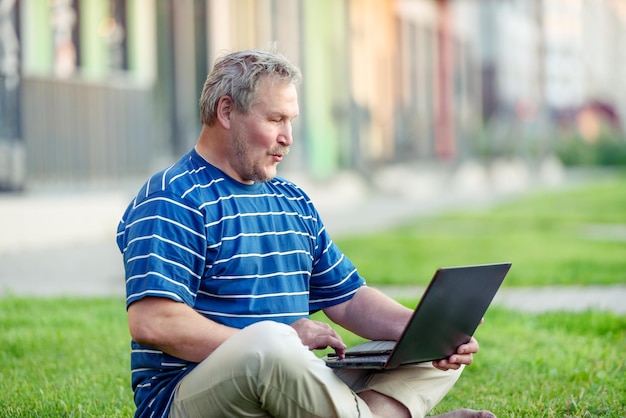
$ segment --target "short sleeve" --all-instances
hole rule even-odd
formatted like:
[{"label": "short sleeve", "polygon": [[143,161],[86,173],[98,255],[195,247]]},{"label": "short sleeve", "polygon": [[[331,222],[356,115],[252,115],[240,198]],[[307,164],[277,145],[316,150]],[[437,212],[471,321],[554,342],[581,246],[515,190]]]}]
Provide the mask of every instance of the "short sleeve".
[{"label": "short sleeve", "polygon": [[331,239],[322,223],[317,239],[316,256],[314,263],[311,279],[310,294],[310,311],[313,312],[334,305],[344,302],[350,299],[359,288],[365,284],[365,280],[360,275],[354,265]]},{"label": "short sleeve", "polygon": [[127,210],[118,228],[118,245],[123,253],[126,279],[127,306],[136,301],[148,296],[165,297],[194,306],[205,264],[206,242],[204,219],[202,212],[185,201],[165,192],[151,195],[140,201],[135,201]]}]

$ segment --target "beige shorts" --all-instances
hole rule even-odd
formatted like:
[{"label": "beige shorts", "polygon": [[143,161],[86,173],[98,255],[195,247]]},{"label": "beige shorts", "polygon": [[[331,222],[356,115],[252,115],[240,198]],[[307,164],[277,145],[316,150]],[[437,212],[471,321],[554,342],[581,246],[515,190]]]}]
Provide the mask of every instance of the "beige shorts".
[{"label": "beige shorts", "polygon": [[223,417],[286,417],[290,418],[307,417],[359,417],[368,418],[372,416],[368,406],[356,393],[366,390],[374,390],[396,399],[407,407],[414,417],[423,417],[439,402],[452,387],[462,371],[441,371],[426,363],[379,371],[353,369],[336,371],[329,368],[304,345],[293,328],[279,323],[264,321],[245,328],[230,338],[183,379],[176,390],[169,416],[170,418]]}]

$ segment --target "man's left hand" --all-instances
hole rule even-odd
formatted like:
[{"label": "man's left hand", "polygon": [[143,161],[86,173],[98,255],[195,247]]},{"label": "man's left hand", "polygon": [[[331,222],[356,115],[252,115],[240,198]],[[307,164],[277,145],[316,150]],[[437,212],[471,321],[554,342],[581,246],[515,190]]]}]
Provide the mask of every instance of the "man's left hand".
[{"label": "man's left hand", "polygon": [[474,337],[470,338],[469,342],[458,347],[457,352],[446,359],[435,361],[433,361],[433,366],[444,371],[452,369],[455,370],[459,369],[463,365],[468,365],[472,363],[473,359],[473,354],[479,352],[479,347],[478,343]]}]

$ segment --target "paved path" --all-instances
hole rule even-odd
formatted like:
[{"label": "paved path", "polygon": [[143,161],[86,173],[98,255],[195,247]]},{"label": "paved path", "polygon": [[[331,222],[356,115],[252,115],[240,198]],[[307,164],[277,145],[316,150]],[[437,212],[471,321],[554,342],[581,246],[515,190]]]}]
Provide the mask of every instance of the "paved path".
[{"label": "paved path", "polygon": [[[622,285],[600,286],[562,286],[528,287],[519,288],[503,286],[498,292],[492,303],[493,306],[499,306],[523,312],[531,313],[554,312],[560,311],[569,312],[582,312],[588,310],[596,310],[607,311],[626,316],[626,284]],[[417,298],[424,292],[425,288],[420,286],[384,286],[379,289],[394,298]]]},{"label": "paved path", "polygon": [[[114,242],[114,234],[118,220],[138,185],[128,187],[95,191],[39,191],[16,195],[0,195],[0,297],[8,295],[49,297],[54,296],[123,296],[123,270],[120,255]],[[487,205],[529,189],[519,181],[520,173],[510,172],[509,179],[501,173],[497,177],[509,187],[505,190],[493,183],[483,188],[479,175],[472,177],[473,167],[465,168],[461,178],[447,177],[431,172],[411,177],[405,172],[389,172],[378,177],[387,184],[394,185],[393,178],[404,178],[402,189],[387,188],[373,196],[363,183],[350,174],[338,177],[331,185],[320,186],[295,179],[311,195],[333,236],[390,227],[406,219],[430,214],[440,210],[461,205],[465,207]],[[622,314],[626,314],[626,284],[619,286],[516,288],[502,287],[494,303],[514,309],[531,312],[558,310],[578,311],[590,308],[608,310]],[[407,291],[417,296],[424,290],[417,288],[383,288],[392,296],[405,295]]]}]

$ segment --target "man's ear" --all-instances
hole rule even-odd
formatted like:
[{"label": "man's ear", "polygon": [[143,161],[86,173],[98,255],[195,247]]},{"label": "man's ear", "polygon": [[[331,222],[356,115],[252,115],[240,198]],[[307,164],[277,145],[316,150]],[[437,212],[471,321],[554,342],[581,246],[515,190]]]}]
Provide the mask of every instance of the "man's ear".
[{"label": "man's ear", "polygon": [[231,96],[224,95],[219,98],[217,106],[217,119],[220,124],[226,129],[230,128],[232,113],[233,115],[234,109],[233,102]]}]

